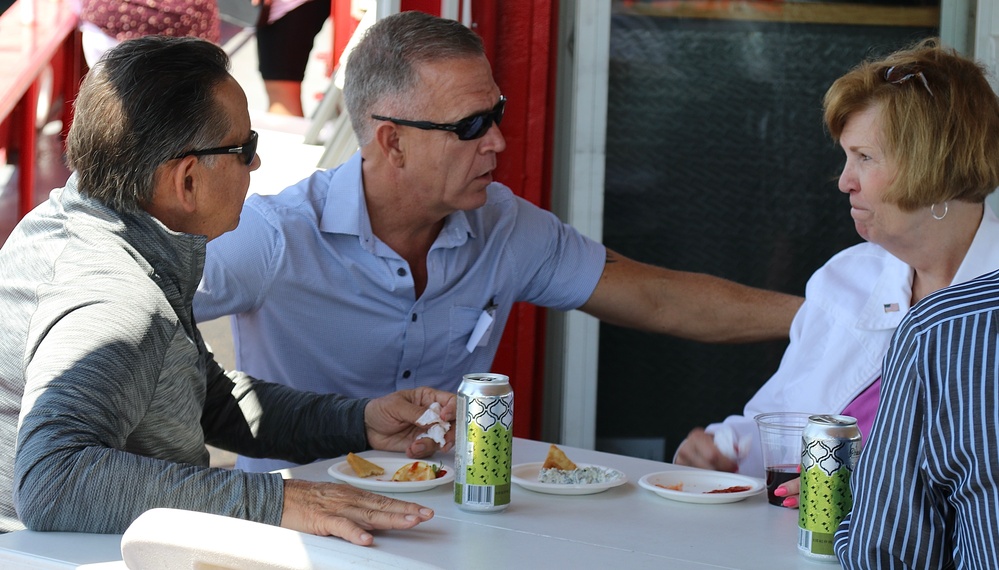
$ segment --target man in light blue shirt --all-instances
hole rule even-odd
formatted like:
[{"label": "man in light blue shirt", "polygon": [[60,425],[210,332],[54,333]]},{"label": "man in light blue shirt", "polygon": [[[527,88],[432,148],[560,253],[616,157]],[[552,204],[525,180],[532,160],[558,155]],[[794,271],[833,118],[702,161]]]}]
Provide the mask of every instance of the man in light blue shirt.
[{"label": "man in light blue shirt", "polygon": [[[707,341],[728,342],[785,338],[801,298],[749,288],[709,276],[671,271],[632,261],[585,237],[550,213],[520,198],[491,178],[499,154],[506,147],[499,126],[506,101],[495,83],[479,37],[459,23],[417,12],[404,12],[379,21],[351,53],[346,71],[345,97],[361,150],[338,169],[317,173],[275,196],[252,196],[246,202],[238,229],[210,243],[204,279],[194,302],[199,322],[231,313],[238,365],[252,375],[307,390],[368,397],[419,385],[455,391],[464,373],[489,371],[513,303],[523,301],[560,310],[579,309],[613,324]],[[270,470],[282,465],[239,459],[243,469]]]}]

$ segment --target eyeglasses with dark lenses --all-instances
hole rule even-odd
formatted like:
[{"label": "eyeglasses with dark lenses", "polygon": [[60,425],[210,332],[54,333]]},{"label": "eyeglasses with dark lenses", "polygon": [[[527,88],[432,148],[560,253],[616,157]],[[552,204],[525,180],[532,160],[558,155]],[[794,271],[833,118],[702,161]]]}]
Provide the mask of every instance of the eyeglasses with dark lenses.
[{"label": "eyeglasses with dark lenses", "polygon": [[494,123],[499,126],[503,117],[506,100],[505,96],[501,96],[498,102],[491,110],[470,116],[453,123],[437,123],[425,121],[413,121],[374,114],[370,116],[374,119],[391,122],[399,125],[412,127],[423,130],[441,130],[455,133],[459,140],[465,141],[481,138],[487,133]]},{"label": "eyeglasses with dark lenses", "polygon": [[253,161],[256,155],[256,151],[258,140],[258,132],[251,130],[250,137],[248,141],[237,146],[219,147],[200,150],[187,151],[175,157],[175,159],[183,158],[189,156],[197,156],[227,154],[238,154],[245,165],[249,166]]},{"label": "eyeglasses with dark lenses", "polygon": [[897,85],[901,85],[914,78],[918,78],[932,98],[933,94],[926,77],[922,70],[917,65],[899,65],[890,67],[885,72],[884,80],[888,82]]}]

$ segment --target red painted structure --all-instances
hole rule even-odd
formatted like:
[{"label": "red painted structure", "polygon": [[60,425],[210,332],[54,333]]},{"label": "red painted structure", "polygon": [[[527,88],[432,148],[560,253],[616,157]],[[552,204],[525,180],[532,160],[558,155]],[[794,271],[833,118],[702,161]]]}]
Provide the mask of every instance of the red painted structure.
[{"label": "red painted structure", "polygon": [[[484,20],[482,28],[488,46],[493,46],[491,57],[496,81],[509,101],[502,127],[508,145],[499,162],[496,179],[511,187],[516,194],[546,209],[550,208],[552,167],[558,9],[556,0],[534,0],[530,2],[503,2],[495,0],[480,2],[493,7],[494,21]],[[494,369],[511,377],[515,392],[515,435],[537,439],[541,438],[544,362],[545,310],[521,302],[513,311],[494,364]]]},{"label": "red painted structure", "polygon": [[[69,0],[19,0],[0,16],[0,85],[0,159],[16,152],[20,169],[18,184],[18,219],[33,207],[37,138],[36,112],[40,96],[50,96],[41,92],[41,86],[48,70],[51,70],[51,99],[65,102],[62,107],[62,122],[65,134],[72,120],[72,106],[68,102],[74,100],[83,71],[82,52],[76,17]],[[25,13],[32,14],[32,18],[25,18]]]}]

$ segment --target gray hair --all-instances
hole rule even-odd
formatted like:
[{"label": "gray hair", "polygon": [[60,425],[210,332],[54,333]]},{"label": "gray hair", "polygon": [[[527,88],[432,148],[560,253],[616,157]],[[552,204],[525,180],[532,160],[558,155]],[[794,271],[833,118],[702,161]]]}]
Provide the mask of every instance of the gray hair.
[{"label": "gray hair", "polygon": [[374,24],[351,52],[346,63],[344,93],[347,108],[357,139],[362,146],[370,142],[373,132],[371,115],[375,106],[385,99],[403,95],[414,88],[418,79],[417,68],[418,64],[453,59],[484,56],[485,52],[481,38],[459,22],[434,16],[418,11],[405,11],[385,18]]},{"label": "gray hair", "polygon": [[[217,87],[230,77],[228,56],[216,44],[190,37],[147,36],[123,42],[106,53],[84,79],[75,103],[75,117],[67,141],[69,167],[78,173],[79,191],[120,212],[134,212],[152,201],[156,175],[159,166],[188,150],[217,146],[231,129],[231,123],[217,97]],[[205,164],[212,167],[215,157],[206,157]]]}]

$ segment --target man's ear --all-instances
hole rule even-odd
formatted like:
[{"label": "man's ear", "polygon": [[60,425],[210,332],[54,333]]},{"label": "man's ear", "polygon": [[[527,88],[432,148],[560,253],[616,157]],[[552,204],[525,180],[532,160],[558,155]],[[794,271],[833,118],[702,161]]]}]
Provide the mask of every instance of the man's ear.
[{"label": "man's ear", "polygon": [[197,195],[199,178],[196,171],[198,166],[199,158],[195,156],[189,156],[178,159],[170,179],[170,193],[175,200],[178,207],[188,214],[195,211],[197,203]]},{"label": "man's ear", "polygon": [[374,134],[376,144],[380,151],[391,165],[397,168],[402,168],[405,164],[405,152],[399,135],[399,131],[396,125],[388,121],[382,121],[377,127]]},{"label": "man's ear", "polygon": [[166,162],[158,167],[154,180],[155,186],[151,200],[142,208],[174,231],[186,231],[196,206],[197,188],[197,157],[186,157]]}]

